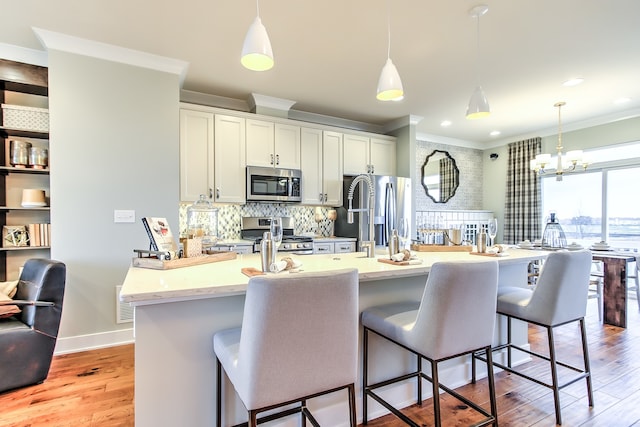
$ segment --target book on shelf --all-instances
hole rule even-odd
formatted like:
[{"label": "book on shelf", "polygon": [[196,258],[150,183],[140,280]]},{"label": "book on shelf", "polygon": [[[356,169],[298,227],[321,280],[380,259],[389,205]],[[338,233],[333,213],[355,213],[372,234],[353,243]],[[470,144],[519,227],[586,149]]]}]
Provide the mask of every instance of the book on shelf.
[{"label": "book on shelf", "polygon": [[28,224],[26,227],[29,238],[29,246],[35,247],[46,246],[50,246],[50,234],[51,230],[50,223],[34,223],[32,224]]},{"label": "book on shelf", "polygon": [[178,251],[178,245],[174,238],[166,218],[152,217],[143,217],[142,221],[149,238],[151,249],[157,251],[170,251],[174,253]]}]

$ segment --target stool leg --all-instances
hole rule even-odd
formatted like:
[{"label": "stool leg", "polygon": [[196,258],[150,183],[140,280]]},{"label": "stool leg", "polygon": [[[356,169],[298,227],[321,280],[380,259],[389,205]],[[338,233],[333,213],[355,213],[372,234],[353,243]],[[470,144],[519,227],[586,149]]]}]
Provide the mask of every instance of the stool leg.
[{"label": "stool leg", "polygon": [[591,374],[589,357],[587,340],[585,322],[583,317],[580,321],[580,325],[582,341],[583,352],[584,366],[585,372],[588,373],[586,379],[588,395],[589,405],[591,408],[594,405],[593,400],[593,394]]},{"label": "stool leg", "polygon": [[511,346],[512,340],[511,342],[512,332],[511,328],[512,326],[512,320],[510,316],[507,316],[507,345],[508,343],[507,350],[507,365],[510,369],[512,366],[512,351]]},{"label": "stool leg", "polygon": [[252,410],[250,411],[249,412],[248,423],[248,427],[257,427],[258,423],[257,422],[257,417],[258,411]]},{"label": "stool leg", "polygon": [[222,373],[221,364],[218,358],[216,356],[216,372],[217,376],[216,385],[216,395],[217,393],[216,400],[216,426],[221,427],[222,423],[221,424],[222,410],[222,378],[221,379]]},{"label": "stool leg", "polygon": [[363,340],[363,354],[362,391],[363,413],[363,425],[367,425],[368,420],[367,417],[367,397],[366,390],[367,386],[368,358],[368,329],[364,327]]},{"label": "stool leg", "polygon": [[356,401],[355,400],[355,388],[354,384],[350,384],[348,387],[349,400],[350,422],[350,427],[357,427]]},{"label": "stool leg", "polygon": [[[439,400],[439,384],[438,373],[437,362],[431,360],[432,379],[432,383],[433,397],[432,397],[434,409],[434,419],[436,427],[441,427],[440,401]],[[421,381],[421,378],[418,379]]]},{"label": "stool leg", "polygon": [[562,425],[558,382],[557,366],[555,348],[554,344],[553,329],[552,327],[547,327],[548,335],[550,358],[550,365],[551,369],[552,383],[554,398],[554,403],[556,415],[556,423],[560,425],[561,423]]},{"label": "stool leg", "polygon": [[493,370],[492,351],[489,345],[485,350],[486,361],[487,367],[487,375],[489,388],[491,413],[494,418],[494,422],[493,425],[497,427],[498,425],[498,416],[496,396],[495,385]]},{"label": "stool leg", "polygon": [[418,354],[416,354],[417,360],[417,369],[418,373],[417,380],[417,401],[418,405],[422,406],[422,379],[421,375],[422,371],[422,357]]},{"label": "stool leg", "polygon": [[303,400],[299,403],[301,404],[300,408],[301,418],[301,425],[302,427],[306,427],[306,424],[307,418],[305,414],[306,406],[306,400]]}]

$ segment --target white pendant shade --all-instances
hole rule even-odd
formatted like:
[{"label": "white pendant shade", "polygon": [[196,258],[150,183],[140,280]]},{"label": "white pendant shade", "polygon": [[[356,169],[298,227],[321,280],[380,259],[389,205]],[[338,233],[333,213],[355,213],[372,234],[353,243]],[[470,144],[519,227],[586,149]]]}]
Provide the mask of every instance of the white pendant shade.
[{"label": "white pendant shade", "polygon": [[271,69],[274,64],[273,54],[270,41],[266,29],[262,23],[260,17],[256,17],[249,29],[246,35],[243,46],[241,61],[242,65],[248,69],[255,71],[265,71]]},{"label": "white pendant shade", "polygon": [[477,119],[489,116],[490,114],[490,107],[483,90],[481,86],[477,86],[470,99],[467,110],[466,115],[466,119]]},{"label": "white pendant shade", "polygon": [[388,58],[384,67],[383,68],[379,79],[376,99],[384,101],[398,101],[403,99],[404,93],[402,83],[398,71],[390,58]]}]

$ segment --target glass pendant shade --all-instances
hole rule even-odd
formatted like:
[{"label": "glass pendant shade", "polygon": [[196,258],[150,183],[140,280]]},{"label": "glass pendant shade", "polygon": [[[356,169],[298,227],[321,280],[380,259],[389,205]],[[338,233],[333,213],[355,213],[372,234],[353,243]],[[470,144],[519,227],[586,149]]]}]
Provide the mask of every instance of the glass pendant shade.
[{"label": "glass pendant shade", "polygon": [[469,102],[466,114],[466,119],[477,119],[489,116],[490,114],[490,109],[489,104],[482,88],[480,85],[478,85],[472,95]]},{"label": "glass pendant shade", "polygon": [[255,71],[265,71],[271,69],[274,64],[273,54],[270,41],[266,29],[262,23],[260,17],[256,17],[249,29],[245,38],[242,51],[241,63],[246,68]]},{"label": "glass pendant shade", "polygon": [[384,101],[398,101],[403,99],[404,95],[403,86],[398,71],[390,58],[388,58],[385,65],[382,70],[379,80],[377,90],[377,94],[376,99]]},{"label": "glass pendant shade", "polygon": [[551,213],[548,221],[546,225],[543,233],[542,244],[542,249],[559,249],[564,248],[567,246],[565,234],[561,226],[557,220],[555,213]]}]

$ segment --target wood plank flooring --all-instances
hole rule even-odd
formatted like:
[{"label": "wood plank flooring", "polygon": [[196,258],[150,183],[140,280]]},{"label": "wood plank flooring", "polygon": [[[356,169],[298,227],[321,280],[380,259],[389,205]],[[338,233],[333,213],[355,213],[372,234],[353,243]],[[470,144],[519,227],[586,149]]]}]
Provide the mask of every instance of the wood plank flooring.
[{"label": "wood plank flooring", "polygon": [[[0,427],[134,426],[134,345],[122,346],[55,357],[49,377],[44,383],[0,395]],[[640,325],[640,317],[635,299],[628,302],[628,329],[600,325],[594,300],[590,300],[587,322],[591,364],[593,373],[595,408],[589,408],[586,399],[586,388],[583,380],[563,390],[561,400],[564,426],[615,427],[640,426]],[[555,426],[552,394],[548,389],[503,372],[496,375],[498,398],[499,422],[501,426]],[[443,422],[444,426],[463,426],[471,424],[478,416],[450,396],[444,396],[442,400]],[[564,360],[576,363],[580,361],[578,328],[573,324],[557,330],[558,351]],[[415,406],[406,409],[406,414],[418,418],[424,426],[433,425],[432,418],[431,401],[424,401],[422,408]],[[486,380],[459,389],[464,395],[486,401]],[[538,350],[546,348],[546,335],[543,330],[533,327],[529,331],[531,343]],[[370,427],[397,427],[405,425],[395,417],[388,415],[369,422]],[[541,363],[531,362],[526,369],[544,376],[545,370]]]}]

